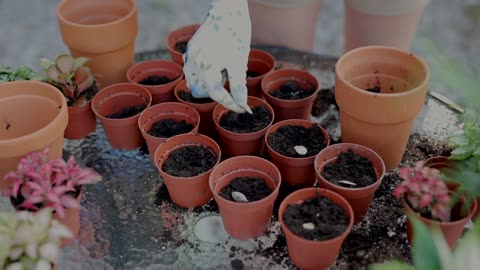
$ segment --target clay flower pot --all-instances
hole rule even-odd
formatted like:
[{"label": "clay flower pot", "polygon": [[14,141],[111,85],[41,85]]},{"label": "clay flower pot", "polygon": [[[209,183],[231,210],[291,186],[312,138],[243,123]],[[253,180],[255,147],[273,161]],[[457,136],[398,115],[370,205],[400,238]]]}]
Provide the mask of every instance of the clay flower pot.
[{"label": "clay flower pot", "polygon": [[[291,119],[302,119],[309,120],[310,118],[312,106],[319,90],[319,84],[315,76],[304,70],[286,69],[280,69],[282,70],[277,70],[270,73],[265,76],[261,83],[263,93],[268,103],[271,105],[275,112],[275,122]],[[290,81],[294,81],[302,88],[312,87],[316,90],[313,94],[305,98],[297,100],[285,100],[274,97],[268,93],[270,91],[279,89],[281,86]]]},{"label": "clay flower pot", "polygon": [[[149,60],[147,61],[141,62],[134,65],[128,70],[127,75],[128,80],[132,83],[140,84],[142,86],[148,89],[152,95],[152,104],[156,104],[164,102],[171,102],[175,101],[174,90],[175,86],[183,79],[183,71],[182,66],[174,62],[165,60]],[[150,76],[166,76],[171,82],[165,84],[155,85],[146,85],[141,83],[141,81]]]},{"label": "clay flower pot", "polygon": [[[279,219],[283,233],[285,234],[287,245],[288,254],[293,263],[300,269],[326,269],[335,262],[341,247],[345,239],[352,229],[354,218],[354,214],[352,208],[346,200],[335,192],[324,189],[312,188],[307,188],[296,191],[285,198],[282,202],[279,209]],[[346,230],[340,235],[335,238],[323,241],[316,241],[305,239],[296,235],[285,225],[283,217],[287,206],[291,204],[302,203],[306,200],[319,195],[330,198],[336,204],[342,207],[345,211],[349,218],[349,224]]]},{"label": "clay flower pot", "polygon": [[316,155],[302,158],[294,158],[283,155],[274,150],[268,143],[268,139],[271,134],[277,131],[280,127],[289,125],[300,126],[310,128],[314,125],[318,125],[322,131],[327,147],[331,141],[329,135],[325,129],[319,125],[307,120],[295,119],[281,121],[269,128],[265,136],[265,141],[271,161],[278,167],[281,173],[283,181],[292,186],[312,187],[316,180],[315,175],[314,162]]},{"label": "clay flower pot", "polygon": [[143,111],[138,119],[138,126],[144,139],[146,140],[151,158],[154,159],[154,155],[159,145],[169,138],[162,138],[153,136],[147,133],[156,122],[166,119],[172,119],[176,121],[181,121],[183,120],[193,125],[193,130],[189,133],[197,133],[200,121],[200,117],[197,111],[192,107],[186,104],[174,102],[166,102],[168,103],[163,103],[152,106]]},{"label": "clay flower pot", "polygon": [[177,64],[183,65],[184,63],[183,58],[183,54],[175,49],[176,44],[179,42],[188,42],[192,37],[201,25],[197,24],[193,24],[195,25],[190,25],[182,27],[173,31],[168,34],[167,39],[167,47],[170,54],[174,62],[179,63]]},{"label": "clay flower pot", "polygon": [[[377,46],[355,49],[345,54],[337,61],[336,68],[335,97],[340,110],[341,133],[343,142],[360,144],[369,147],[382,157],[386,165],[386,170],[390,171],[400,163],[411,131],[417,115],[423,107],[430,75],[429,68],[423,60],[412,54],[393,48]],[[377,88],[381,93],[368,92],[364,89]]]},{"label": "clay flower pot", "polygon": [[[69,120],[65,131],[64,138],[69,139],[75,140],[84,138],[88,135],[96,130],[96,117],[91,107],[91,99],[82,107],[68,106],[68,110]],[[101,89],[100,84],[96,83],[98,89]]]},{"label": "clay flower pot", "polygon": [[[74,242],[78,235],[80,230],[80,209],[78,208],[67,208],[64,212],[64,217],[62,218],[56,213],[54,211],[52,218],[58,221],[68,227],[71,232],[72,232],[73,236],[72,238],[66,238],[62,240],[62,247],[69,245]],[[79,204],[80,204],[82,198],[82,194],[83,188],[81,188],[80,192],[76,199]]]},{"label": "clay flower pot", "polygon": [[248,71],[256,73],[259,76],[251,77],[247,77],[248,96],[253,96],[263,98],[263,94],[261,86],[261,82],[265,76],[267,74],[271,72],[275,69],[276,63],[275,58],[269,53],[265,51],[257,49],[251,49],[250,52],[248,62]]},{"label": "clay flower pot", "polygon": [[[356,224],[363,220],[368,211],[375,192],[380,185],[385,173],[385,165],[381,157],[371,149],[360,145],[345,143],[341,143],[339,144],[331,145],[320,152],[316,157],[314,167],[315,165],[316,176],[320,187],[334,191],[346,199],[352,207]],[[376,182],[368,186],[360,188],[348,188],[333,184],[324,178],[321,173],[322,173],[324,168],[328,163],[335,162],[339,154],[343,152],[347,152],[350,148],[357,155],[368,158],[372,163],[377,177]],[[344,179],[348,181],[350,179]]]},{"label": "clay flower pot", "polygon": [[140,113],[130,117],[121,119],[111,119],[106,117],[131,106],[144,105],[148,108],[150,106],[152,98],[150,92],[145,88],[135,84],[129,83],[120,83],[106,87],[96,94],[92,101],[92,108],[97,117],[100,121],[105,132],[108,140],[112,147],[127,150],[131,150],[140,146],[145,143],[137,123]]},{"label": "clay flower pot", "polygon": [[381,45],[395,47],[404,50],[409,51],[425,6],[431,1],[429,0],[406,0],[402,1],[392,0],[345,0],[345,52],[360,47],[374,45]]},{"label": "clay flower pot", "polygon": [[220,138],[220,143],[225,157],[232,157],[240,155],[255,155],[260,156],[263,152],[265,144],[264,137],[268,129],[272,124],[275,117],[274,111],[270,105],[261,99],[254,97],[248,97],[247,104],[251,107],[263,106],[267,108],[272,115],[272,120],[264,129],[251,133],[238,133],[229,131],[220,126],[220,121],[224,114],[231,111],[218,103],[213,112],[213,119]]},{"label": "clay flower pot", "polygon": [[[48,147],[50,148],[48,159],[58,158],[62,156],[64,137],[64,132],[68,122],[68,113],[66,100],[62,93],[55,87],[45,83],[34,81],[15,81],[17,82],[0,83],[0,179],[3,180],[5,174],[11,171],[15,171],[21,158],[30,153],[36,151],[40,151]],[[8,181],[0,181],[0,191],[9,185]]]},{"label": "clay flower pot", "polygon": [[[258,157],[250,156],[240,156],[225,160],[215,167],[210,176],[209,185],[214,198],[219,207],[220,212],[226,231],[233,237],[244,240],[261,236],[267,229],[271,219],[274,203],[278,195],[281,182],[281,176],[277,167],[269,161]],[[273,191],[269,196],[257,201],[243,203],[231,201],[224,198],[219,195],[220,190],[237,177],[255,177],[262,178]]]},{"label": "clay flower pot", "polygon": [[101,85],[105,87],[112,84],[126,81],[125,75],[128,69],[134,62],[134,50],[135,42],[138,30],[137,11],[136,0],[62,0],[59,5],[56,12],[63,40],[74,57],[78,57],[82,56],[90,59],[85,65],[90,67]]},{"label": "clay flower pot", "polygon": [[199,175],[191,177],[178,177],[170,175],[163,170],[163,166],[168,157],[173,151],[182,147],[191,145],[200,146],[204,146],[210,149],[218,157],[215,165],[220,162],[221,154],[221,150],[217,143],[207,136],[199,134],[187,133],[189,134],[181,134],[168,139],[158,147],[155,153],[154,162],[161,175],[165,182],[168,191],[171,198],[174,203],[182,207],[198,207],[204,205],[213,197],[209,187],[209,178],[214,167]]}]

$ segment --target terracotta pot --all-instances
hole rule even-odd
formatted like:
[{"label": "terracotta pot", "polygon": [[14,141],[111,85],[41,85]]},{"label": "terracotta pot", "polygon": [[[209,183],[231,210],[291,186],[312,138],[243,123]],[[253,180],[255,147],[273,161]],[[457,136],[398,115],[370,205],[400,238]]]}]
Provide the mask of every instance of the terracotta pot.
[{"label": "terracotta pot", "polygon": [[200,26],[199,24],[193,24],[195,25],[190,25],[182,27],[173,31],[168,34],[167,39],[167,47],[170,54],[174,62],[179,63],[177,64],[183,65],[184,63],[183,58],[183,54],[175,50],[175,45],[179,42],[188,42],[192,37]]},{"label": "terracotta pot", "polygon": [[63,135],[68,122],[68,113],[66,100],[62,93],[55,87],[45,83],[34,81],[15,81],[17,82],[0,83],[0,180],[0,191],[9,186],[9,181],[3,181],[4,176],[7,172],[15,171],[21,158],[30,153],[36,151],[40,151],[48,147],[50,148],[48,159],[54,159],[62,156],[63,145],[64,139]]},{"label": "terracotta pot", "polygon": [[199,175],[191,177],[178,177],[170,175],[163,171],[163,166],[169,155],[175,150],[189,145],[204,146],[212,150],[218,157],[215,165],[219,164],[221,157],[221,150],[217,143],[207,136],[199,134],[187,133],[189,134],[181,134],[168,139],[157,148],[154,159],[155,164],[165,182],[168,191],[171,198],[174,203],[182,207],[198,207],[203,205],[210,201],[212,194],[209,188],[209,178],[213,168]]},{"label": "terracotta pot", "polygon": [[[441,171],[443,169],[451,169],[455,168],[452,161],[447,158],[449,157],[439,156],[435,156],[425,160],[424,165],[426,167],[437,169]],[[449,190],[455,191],[458,189],[459,185],[455,183],[451,183],[447,182],[447,186]]]},{"label": "terracotta pot", "polygon": [[411,44],[416,32],[423,10],[430,0],[406,0],[402,1],[392,0],[345,0],[345,52],[360,47],[374,45],[381,45],[395,47],[404,50],[410,50]]},{"label": "terracotta pot", "polygon": [[[315,165],[316,176],[320,187],[334,191],[346,199],[349,203],[354,211],[355,225],[363,220],[368,211],[375,192],[380,185],[385,173],[385,165],[381,157],[371,149],[360,145],[346,143],[342,143],[329,146],[320,152],[315,159]],[[328,163],[335,162],[341,152],[346,152],[351,148],[353,152],[363,157],[367,157],[372,162],[377,178],[376,182],[368,186],[360,188],[347,188],[333,184],[325,179],[321,174],[324,168]]]},{"label": "terracotta pot", "polygon": [[[78,235],[80,230],[80,209],[78,208],[69,208],[65,209],[64,217],[62,218],[56,213],[54,211],[52,218],[60,222],[69,228],[70,231],[72,232],[73,236],[72,238],[66,238],[62,240],[62,242],[61,246],[63,247],[69,245],[74,242]],[[82,193],[82,188],[77,198],[76,199],[79,204],[81,203]]]},{"label": "terracotta pot", "polygon": [[241,155],[255,155],[260,156],[263,152],[265,144],[264,137],[268,129],[272,124],[275,117],[272,107],[264,101],[255,97],[248,97],[247,104],[251,107],[265,106],[272,114],[272,121],[263,129],[259,131],[251,133],[237,133],[229,131],[220,126],[220,121],[224,114],[231,111],[220,104],[218,104],[213,111],[213,117],[216,128],[219,134],[222,151],[226,157],[231,157]]},{"label": "terracotta pot", "polygon": [[[164,102],[171,102],[175,101],[174,90],[175,86],[183,79],[183,68],[177,63],[165,60],[150,60],[141,62],[134,65],[128,70],[127,77],[130,82],[138,84],[148,89],[152,95],[152,104],[156,104]],[[160,85],[145,85],[138,82],[152,75],[161,76],[165,76],[174,81],[169,83]]]},{"label": "terracotta pot", "polygon": [[267,73],[271,73],[275,69],[276,63],[275,58],[269,53],[265,51],[257,49],[251,49],[249,56],[248,63],[248,71],[257,72],[260,76],[248,78],[247,79],[248,96],[253,96],[263,98],[263,94],[261,86],[261,82]]},{"label": "terracotta pot", "polygon": [[[209,186],[215,200],[219,207],[220,212],[226,230],[232,237],[243,240],[257,237],[263,235],[267,229],[271,219],[274,203],[278,195],[281,182],[281,176],[277,167],[267,160],[253,156],[240,156],[225,160],[215,167],[210,175]],[[270,195],[260,200],[252,202],[242,203],[231,201],[224,198],[219,195],[220,190],[237,177],[251,177],[262,178],[273,191]]]},{"label": "terracotta pot", "polygon": [[75,140],[84,138],[88,135],[96,130],[96,118],[91,108],[91,100],[82,107],[75,107],[69,106],[68,108],[69,122],[65,130],[64,138]]},{"label": "terracotta pot", "polygon": [[119,83],[107,87],[101,90],[92,100],[92,108],[97,117],[100,121],[104,130],[108,140],[112,147],[127,150],[135,149],[143,144],[144,140],[137,123],[140,113],[134,116],[122,119],[109,119],[106,116],[116,113],[128,107],[145,104],[148,108],[151,104],[152,97],[149,91],[145,88],[135,84],[129,83]]},{"label": "terracotta pot", "polygon": [[92,70],[100,84],[104,87],[108,86],[112,84],[126,81],[125,75],[128,69],[134,62],[134,51],[135,42],[138,30],[137,9],[136,0],[62,0],[59,5],[56,12],[63,40],[74,57],[84,56],[90,59],[86,64]]},{"label": "terracotta pot", "polygon": [[[378,46],[373,46],[352,50],[341,57],[336,64],[336,74],[335,97],[340,110],[341,133],[343,142],[360,144],[369,147],[380,155],[386,163],[386,171],[390,171],[400,163],[411,131],[417,115],[423,108],[430,74],[427,64],[420,58],[412,54],[393,48]],[[376,86],[380,86],[382,93],[374,93],[364,90]]]},{"label": "terracotta pot", "polygon": [[165,103],[157,104],[143,111],[138,119],[138,126],[144,139],[146,140],[151,158],[154,160],[154,155],[159,145],[168,139],[153,136],[148,133],[154,123],[169,118],[178,121],[183,120],[193,125],[194,127],[191,133],[197,133],[200,121],[200,117],[197,111],[192,107],[186,104],[174,102],[169,102]]},{"label": "terracotta pot", "polygon": [[283,181],[292,186],[312,187],[315,182],[315,175],[314,162],[316,155],[303,158],[294,158],[283,155],[277,152],[269,145],[268,140],[269,136],[277,131],[281,127],[290,125],[297,126],[302,126],[310,129],[314,125],[319,126],[323,134],[327,147],[331,141],[329,135],[325,129],[319,125],[307,120],[295,119],[281,121],[269,128],[265,136],[265,141],[271,161],[278,167],[281,173]]},{"label": "terracotta pot", "polygon": [[[352,208],[346,200],[336,193],[325,189],[311,188],[307,188],[296,191],[285,198],[281,204],[279,210],[279,218],[282,230],[286,238],[288,254],[293,263],[300,269],[326,269],[333,264],[338,256],[341,247],[345,239],[350,232],[353,226],[354,216]],[[296,235],[288,229],[283,220],[284,213],[288,205],[292,204],[301,203],[306,200],[314,197],[320,195],[330,198],[336,204],[342,207],[345,211],[349,218],[349,225],[344,233],[335,238],[323,241],[315,241],[302,238]]]},{"label": "terracotta pot", "polygon": [[[304,70],[286,69],[280,69],[282,70],[277,70],[265,76],[261,83],[262,89],[267,102],[271,105],[275,112],[275,121],[277,122],[290,119],[302,119],[309,120],[311,115],[311,110],[315,99],[319,90],[319,84],[315,76]],[[282,85],[290,81],[295,81],[301,88],[311,87],[315,88],[315,92],[310,96],[306,98],[298,100],[284,100],[274,97],[269,94],[269,91],[279,89],[281,85]]]}]

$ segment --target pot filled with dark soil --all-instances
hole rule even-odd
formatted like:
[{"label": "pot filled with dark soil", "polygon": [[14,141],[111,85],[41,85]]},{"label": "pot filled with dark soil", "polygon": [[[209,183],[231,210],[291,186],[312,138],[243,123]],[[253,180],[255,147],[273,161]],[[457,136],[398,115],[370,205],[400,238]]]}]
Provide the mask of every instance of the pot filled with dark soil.
[{"label": "pot filled with dark soil", "polygon": [[92,100],[92,109],[99,119],[106,134],[108,140],[113,148],[118,148],[128,150],[134,149],[141,146],[144,142],[143,138],[137,123],[141,112],[150,106],[151,102],[151,94],[146,88],[132,83],[119,83],[107,87],[101,90]]},{"label": "pot filled with dark soil", "polygon": [[198,29],[200,25],[195,23],[194,25],[190,25],[182,27],[173,31],[168,34],[167,39],[167,47],[172,58],[174,62],[179,63],[177,64],[183,65],[184,61],[183,60],[183,54],[185,53],[188,42],[192,37]]},{"label": "pot filled with dark soil", "polygon": [[168,139],[157,148],[154,155],[154,162],[165,182],[170,196],[174,203],[180,206],[188,208],[201,206],[205,204],[213,197],[208,185],[210,173],[220,160],[221,156],[220,148],[217,143],[207,136],[199,134],[188,133],[175,136]]},{"label": "pot filled with dark soil", "polygon": [[385,173],[385,165],[381,157],[371,149],[360,145],[342,143],[329,146],[320,152],[317,156],[314,162],[317,179],[320,187],[331,190],[339,194],[347,200],[352,207],[355,215],[355,223],[362,221],[368,211],[375,192],[380,185]]},{"label": "pot filled with dark soil", "polygon": [[210,176],[209,185],[214,198],[219,208],[226,231],[232,236],[238,239],[244,240],[257,237],[265,233],[269,225],[272,214],[274,203],[278,195],[281,182],[281,176],[279,170],[275,165],[268,161],[259,157],[251,156],[238,156],[224,161],[215,167]]},{"label": "pot filled with dark soil", "polygon": [[309,120],[313,103],[319,89],[319,84],[315,76],[304,70],[286,69],[274,71],[266,75],[261,84],[264,95],[269,104],[273,107],[276,116],[275,120],[276,122],[290,119],[302,119]]},{"label": "pot filled with dark soil", "polygon": [[183,71],[182,66],[174,62],[165,60],[149,60],[147,61],[141,62],[134,65],[128,70],[127,77],[130,82],[138,84],[148,89],[152,95],[152,104],[156,104],[164,102],[171,102],[175,101],[174,90],[175,86],[183,79]]},{"label": "pot filled with dark soil", "polygon": [[347,200],[346,200],[338,194],[326,189],[310,188],[306,188],[294,192],[285,198],[281,204],[279,210],[279,218],[282,230],[285,235],[289,257],[296,266],[301,269],[326,269],[332,265],[336,261],[342,245],[352,228],[354,220],[354,216],[353,211]]},{"label": "pot filled with dark soil", "polygon": [[219,134],[222,151],[226,157],[231,157],[241,155],[262,155],[265,143],[264,137],[268,129],[272,124],[274,117],[274,110],[264,101],[255,97],[248,97],[248,104],[251,108],[253,113],[236,113],[219,104],[215,108],[213,112],[213,117],[216,128]]},{"label": "pot filled with dark soil", "polygon": [[257,49],[251,49],[250,52],[248,61],[247,80],[248,96],[253,96],[263,98],[263,95],[261,87],[261,82],[265,76],[267,74],[271,72],[275,69],[276,62],[274,57],[269,53],[263,50]]},{"label": "pot filled with dark soil", "polygon": [[316,180],[315,176],[314,161],[317,154],[323,149],[328,146],[330,141],[328,133],[319,125],[307,120],[295,119],[281,121],[275,124],[267,131],[265,138],[268,152],[271,160],[279,169],[281,173],[283,181],[292,186],[303,187],[312,187]]}]

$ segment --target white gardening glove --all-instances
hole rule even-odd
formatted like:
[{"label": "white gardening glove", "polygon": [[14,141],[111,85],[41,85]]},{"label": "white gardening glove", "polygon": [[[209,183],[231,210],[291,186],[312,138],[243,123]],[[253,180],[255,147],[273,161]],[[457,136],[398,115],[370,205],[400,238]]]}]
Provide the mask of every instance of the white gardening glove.
[{"label": "white gardening glove", "polygon": [[[248,8],[247,0],[212,0],[211,8],[207,17],[189,42],[184,57],[184,71],[188,86],[191,90],[193,96],[198,98],[209,97],[235,112],[241,113],[246,111],[251,113],[251,109],[247,104],[248,93],[246,85],[246,75],[251,38],[251,25]],[[226,91],[224,84],[227,79],[223,71],[227,70],[231,94]]]}]

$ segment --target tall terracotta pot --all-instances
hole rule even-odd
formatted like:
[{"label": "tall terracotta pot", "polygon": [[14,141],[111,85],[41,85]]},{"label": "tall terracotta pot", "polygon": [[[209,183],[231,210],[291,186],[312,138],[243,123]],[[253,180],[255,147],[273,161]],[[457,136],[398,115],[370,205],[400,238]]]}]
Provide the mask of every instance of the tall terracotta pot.
[{"label": "tall terracotta pot", "polygon": [[184,63],[183,58],[183,54],[175,49],[175,45],[179,42],[188,42],[192,37],[200,26],[199,24],[194,24],[192,25],[184,26],[169,33],[167,37],[167,47],[170,54],[174,62],[179,63],[177,64],[183,65]]},{"label": "tall terracotta pot", "polygon": [[135,0],[62,0],[58,6],[56,14],[59,24],[62,37],[64,42],[74,57],[78,57],[82,56],[91,59],[85,64],[91,68],[100,84],[104,87],[108,86],[112,84],[126,81],[125,75],[128,69],[134,62],[134,52],[135,42],[138,30],[137,7]]},{"label": "tall terracotta pot", "polygon": [[[411,131],[417,115],[422,109],[424,104],[428,83],[430,79],[430,72],[426,63],[418,57],[410,53],[394,48],[379,46],[372,46],[355,49],[345,54],[337,61],[336,68],[335,97],[340,110],[341,133],[343,142],[360,144],[369,147],[380,155],[385,162],[386,170],[390,171],[400,163]],[[381,93],[375,93],[363,90],[377,86],[381,88]]]},{"label": "tall terracotta pot", "polygon": [[48,147],[50,148],[48,159],[53,159],[62,157],[63,144],[64,140],[64,132],[68,122],[68,113],[66,100],[62,93],[55,87],[45,83],[34,81],[15,81],[17,82],[0,83],[0,186],[0,191],[9,185],[8,181],[3,181],[4,175],[8,172],[17,170],[17,165],[21,158],[30,153],[36,151],[40,151]]},{"label": "tall terracotta pot", "polygon": [[249,78],[247,77],[248,96],[253,96],[263,98],[263,94],[261,86],[261,82],[267,73],[271,73],[275,69],[276,63],[275,58],[269,53],[263,50],[255,49],[251,49],[249,54],[248,65],[248,71],[258,73],[259,76]]}]

